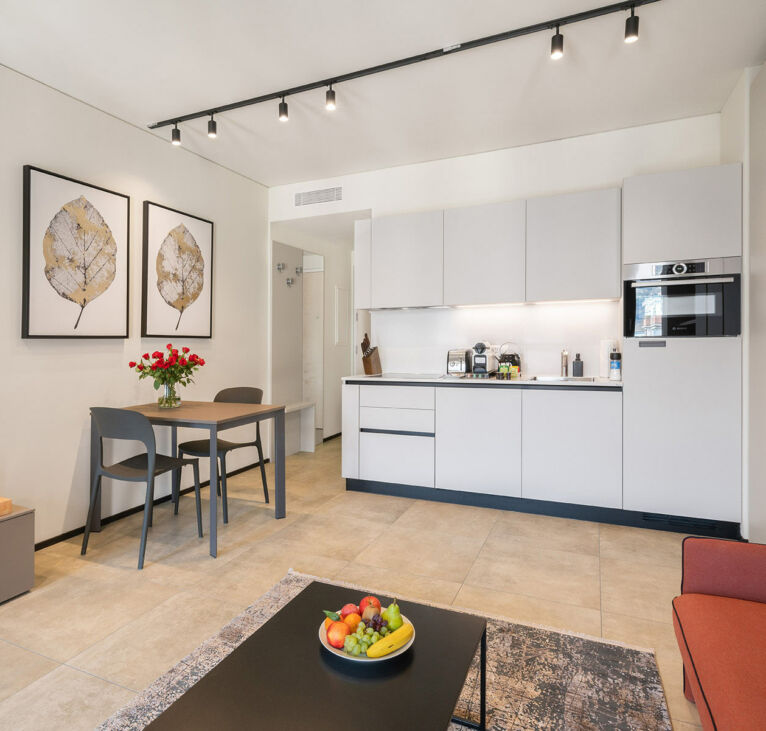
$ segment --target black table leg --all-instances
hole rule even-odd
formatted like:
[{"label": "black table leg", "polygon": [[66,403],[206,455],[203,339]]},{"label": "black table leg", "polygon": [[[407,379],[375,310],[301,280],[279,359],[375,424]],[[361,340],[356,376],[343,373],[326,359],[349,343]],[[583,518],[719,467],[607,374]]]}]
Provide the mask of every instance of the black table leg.
[{"label": "black table leg", "polygon": [[210,555],[215,558],[217,555],[217,521],[218,499],[217,493],[218,479],[217,440],[217,428],[215,425],[210,427],[210,488],[209,492],[210,496]]},{"label": "black table leg", "polygon": [[453,716],[452,721],[466,727],[482,731],[486,731],[486,625],[480,643],[480,714],[478,723],[458,716]]},{"label": "black table leg", "polygon": [[[88,489],[88,495],[90,498],[90,493],[97,467],[97,463],[99,451],[98,437],[93,418],[91,414],[90,462],[90,477]],[[96,494],[90,527],[90,532],[100,532],[101,528],[101,489]]]},{"label": "black table leg", "polygon": [[283,409],[274,415],[275,453],[275,519],[284,518],[286,514],[285,475],[285,413]]},{"label": "black table leg", "polygon": [[[178,514],[178,510],[180,495],[180,470],[172,470],[171,473],[172,484],[171,491],[171,499],[174,505],[174,514]],[[178,443],[177,430],[177,425],[171,425],[171,457],[178,458],[178,451],[177,447]]]}]

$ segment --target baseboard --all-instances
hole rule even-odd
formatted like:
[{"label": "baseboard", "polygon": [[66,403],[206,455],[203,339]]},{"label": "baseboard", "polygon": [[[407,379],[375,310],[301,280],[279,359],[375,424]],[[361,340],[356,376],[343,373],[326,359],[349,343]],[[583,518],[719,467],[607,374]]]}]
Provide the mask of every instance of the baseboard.
[{"label": "baseboard", "polygon": [[339,432],[335,434],[328,437],[324,437],[323,439],[323,443],[324,443],[337,438],[341,436],[343,432]]},{"label": "baseboard", "polygon": [[[84,525],[35,544],[35,552],[84,533]],[[118,513],[101,519],[102,526],[116,521],[142,511],[145,508],[143,503]],[[259,466],[259,462],[255,462],[232,471],[226,471],[227,478],[232,477]],[[158,505],[171,500],[171,494],[154,499],[154,505]],[[179,494],[183,495],[194,491],[194,487],[190,486],[181,490]],[[200,483],[201,488],[209,487],[210,483],[209,479]],[[270,459],[266,458],[263,463],[269,463]]]},{"label": "baseboard", "polygon": [[681,516],[656,514],[618,509],[486,494],[355,479],[346,479],[347,490],[490,508],[550,516],[683,533],[741,540],[739,523],[692,518]]}]

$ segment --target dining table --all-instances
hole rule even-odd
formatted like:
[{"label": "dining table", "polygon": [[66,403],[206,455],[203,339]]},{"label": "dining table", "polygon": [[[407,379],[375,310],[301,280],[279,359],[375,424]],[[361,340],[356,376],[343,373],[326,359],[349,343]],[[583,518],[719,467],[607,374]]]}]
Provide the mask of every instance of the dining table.
[{"label": "dining table", "polygon": [[[269,419],[274,419],[275,519],[286,517],[285,476],[285,405],[247,404],[206,401],[185,401],[177,408],[160,408],[157,403],[129,406],[123,408],[143,414],[153,426],[168,426],[171,430],[171,455],[178,457],[178,440],[177,431],[179,427],[203,429],[209,431],[210,453],[210,555],[215,558],[217,551],[218,495],[214,487],[218,482],[217,440],[220,431]],[[92,416],[91,429],[90,467],[92,484],[99,452],[98,436]],[[101,527],[100,491],[91,522],[91,531],[99,531]],[[173,471],[172,496],[175,501],[179,493],[180,483],[178,471]]]}]

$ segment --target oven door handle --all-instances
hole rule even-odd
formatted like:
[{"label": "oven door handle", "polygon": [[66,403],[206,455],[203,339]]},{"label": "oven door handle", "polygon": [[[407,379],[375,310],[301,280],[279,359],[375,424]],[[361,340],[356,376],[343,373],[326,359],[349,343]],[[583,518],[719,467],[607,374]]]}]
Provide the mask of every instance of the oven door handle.
[{"label": "oven door handle", "polygon": [[689,279],[638,281],[631,282],[631,288],[657,287],[689,285],[704,284],[726,284],[735,282],[734,277],[716,277],[714,278],[695,278]]}]

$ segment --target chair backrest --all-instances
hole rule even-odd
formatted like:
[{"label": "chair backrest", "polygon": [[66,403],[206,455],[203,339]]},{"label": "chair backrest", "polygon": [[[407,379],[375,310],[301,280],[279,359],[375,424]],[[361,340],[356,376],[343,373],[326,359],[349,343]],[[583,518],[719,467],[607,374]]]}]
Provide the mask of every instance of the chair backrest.
[{"label": "chair backrest", "polygon": [[92,407],[90,411],[99,437],[103,438],[139,441],[145,444],[149,458],[153,460],[156,453],[156,445],[154,432],[152,426],[147,417],[137,412],[125,409],[102,407]]},{"label": "chair backrest", "polygon": [[219,402],[257,404],[262,404],[263,390],[255,387],[231,387],[219,391],[215,396],[214,401]]}]

